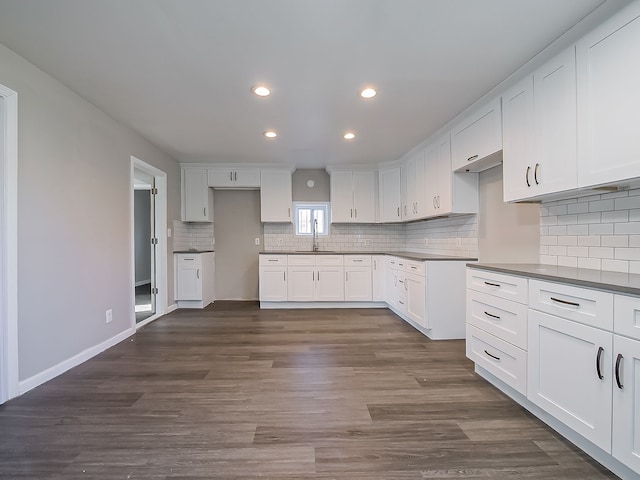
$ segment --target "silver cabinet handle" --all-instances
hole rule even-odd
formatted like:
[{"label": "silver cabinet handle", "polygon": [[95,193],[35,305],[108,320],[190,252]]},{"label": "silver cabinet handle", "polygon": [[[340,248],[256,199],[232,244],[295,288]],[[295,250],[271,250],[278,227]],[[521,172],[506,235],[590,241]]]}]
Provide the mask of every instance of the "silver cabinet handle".
[{"label": "silver cabinet handle", "polygon": [[348,272],[345,272],[345,281],[348,281]]},{"label": "silver cabinet handle", "polygon": [[354,208],[350,209],[350,217],[353,218],[353,209]]},{"label": "silver cabinet handle", "polygon": [[397,207],[397,216],[400,217],[400,207]]},{"label": "silver cabinet handle", "polygon": [[318,272],[317,278],[319,282],[320,280],[320,273],[318,270],[317,274]]},{"label": "silver cabinet handle", "polygon": [[203,216],[206,217],[206,207],[204,207],[203,210]]},{"label": "silver cabinet handle", "polygon": [[231,170],[230,175],[230,181],[233,181],[233,173]]},{"label": "silver cabinet handle", "polygon": [[536,163],[534,170],[534,180],[537,186],[538,184],[539,186],[539,180],[538,182],[537,174],[539,166],[539,163]]},{"label": "silver cabinet handle", "polygon": [[528,187],[532,186],[531,185],[529,179],[529,175],[531,168],[530,166],[527,166],[525,178],[527,186]]},{"label": "silver cabinet handle", "polygon": [[237,181],[237,172],[238,171],[234,172],[234,181]]},{"label": "silver cabinet handle", "polygon": [[286,282],[286,273],[287,272],[283,271],[283,281]]},{"label": "silver cabinet handle", "polygon": [[279,260],[275,259],[268,259],[268,262],[276,262]]},{"label": "silver cabinet handle", "polygon": [[357,217],[357,208],[354,208],[354,215],[356,219]]},{"label": "silver cabinet handle", "polygon": [[197,279],[201,278],[200,277],[199,273],[199,269],[197,269]]},{"label": "silver cabinet handle", "polygon": [[499,320],[500,318],[501,317],[490,313],[486,311],[484,311],[484,314],[489,317],[494,318]]},{"label": "silver cabinet handle", "polygon": [[291,218],[291,209],[289,206],[288,211],[288,218]]},{"label": "silver cabinet handle", "polygon": [[353,262],[363,262],[363,259],[353,259]]},{"label": "silver cabinet handle", "polygon": [[471,161],[476,159],[480,156],[477,154],[475,155],[474,155],[468,158],[467,161]]},{"label": "silver cabinet handle", "polygon": [[485,349],[484,352],[485,354],[494,359],[498,361],[500,361],[500,357],[493,355],[490,353]]},{"label": "silver cabinet handle", "polygon": [[185,258],[182,260],[187,261],[193,261],[196,259],[192,258]]}]

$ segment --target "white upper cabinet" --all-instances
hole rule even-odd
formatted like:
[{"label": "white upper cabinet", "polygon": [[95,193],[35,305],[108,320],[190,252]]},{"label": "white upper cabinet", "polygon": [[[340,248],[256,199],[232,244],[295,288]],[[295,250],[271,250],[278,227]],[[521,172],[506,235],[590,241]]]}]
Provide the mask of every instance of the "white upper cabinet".
[{"label": "white upper cabinet", "polygon": [[261,174],[260,169],[254,168],[249,169],[219,168],[210,168],[208,171],[208,183],[209,187],[216,188],[241,189],[248,188],[256,189],[261,187]]},{"label": "white upper cabinet", "polygon": [[450,135],[447,133],[428,146],[425,153],[426,208],[426,217],[438,216],[456,213],[476,213],[478,209],[478,173],[453,173],[451,167],[451,152]]},{"label": "white upper cabinet", "polygon": [[266,223],[270,222],[277,223],[288,223],[292,222],[291,212],[292,204],[292,188],[291,171],[287,169],[266,169],[261,172],[260,196],[261,202],[261,221]]},{"label": "white upper cabinet", "polygon": [[452,167],[454,171],[465,171],[478,172],[499,164],[501,160],[500,152],[502,148],[502,134],[500,96],[490,102],[477,109],[467,116],[451,130],[452,154]]},{"label": "white upper cabinet", "polygon": [[401,167],[391,167],[379,171],[379,222],[398,222],[402,221],[401,208],[402,201],[401,178]]},{"label": "white upper cabinet", "polygon": [[640,83],[640,55],[638,51],[640,44],[640,2],[634,2],[581,39],[577,44],[578,123],[580,169],[578,175],[578,185],[582,187],[615,182],[640,177],[640,136],[638,132],[637,119],[640,108],[640,97],[638,90]]},{"label": "white upper cabinet", "polygon": [[403,204],[401,213],[403,220],[413,220],[425,217],[426,213],[425,202],[426,204],[426,193],[425,166],[424,149],[409,157],[402,167],[402,184],[403,188],[402,193]]},{"label": "white upper cabinet", "polygon": [[206,169],[181,169],[182,179],[181,189],[182,197],[182,206],[181,213],[182,221],[187,222],[213,222],[213,191],[207,187],[207,173]]},{"label": "white upper cabinet", "polygon": [[505,201],[515,201],[575,189],[577,185],[577,161],[575,48],[571,47],[557,56],[503,94],[503,150],[504,196]]},{"label": "white upper cabinet", "polygon": [[376,176],[374,171],[332,170],[330,174],[330,189],[332,216],[331,223],[374,223],[376,219]]}]

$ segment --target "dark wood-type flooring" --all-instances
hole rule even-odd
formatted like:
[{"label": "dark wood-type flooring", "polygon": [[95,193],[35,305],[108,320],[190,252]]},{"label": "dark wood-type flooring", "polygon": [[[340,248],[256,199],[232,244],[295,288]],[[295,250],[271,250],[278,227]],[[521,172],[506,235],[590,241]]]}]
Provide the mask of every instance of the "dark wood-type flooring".
[{"label": "dark wood-type flooring", "polygon": [[133,337],[31,392],[0,406],[0,478],[5,479],[312,479],[590,479],[617,478],[473,373],[471,362],[464,357],[464,341],[430,341],[387,310],[259,310],[254,303],[219,302],[203,311],[177,311],[149,325]]}]

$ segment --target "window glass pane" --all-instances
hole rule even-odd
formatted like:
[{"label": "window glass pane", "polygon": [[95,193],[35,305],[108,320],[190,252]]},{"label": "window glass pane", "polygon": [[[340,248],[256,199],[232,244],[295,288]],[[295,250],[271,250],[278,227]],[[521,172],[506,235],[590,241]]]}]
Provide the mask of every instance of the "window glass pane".
[{"label": "window glass pane", "polygon": [[324,211],[320,209],[316,209],[315,211],[314,209],[314,219],[317,220],[317,233],[322,235],[325,234],[325,220]]},{"label": "window glass pane", "polygon": [[[328,204],[320,203],[316,204],[299,204],[295,206],[295,234],[298,235],[326,235],[328,234]],[[317,228],[315,224],[317,221]]]},{"label": "window glass pane", "polygon": [[312,234],[311,227],[311,209],[298,209],[298,233],[305,234]]}]

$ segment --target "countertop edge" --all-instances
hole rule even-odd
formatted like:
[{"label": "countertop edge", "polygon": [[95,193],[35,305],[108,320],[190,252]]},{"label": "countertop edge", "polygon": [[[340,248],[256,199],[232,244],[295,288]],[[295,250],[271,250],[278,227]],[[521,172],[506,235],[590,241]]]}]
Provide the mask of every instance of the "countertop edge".
[{"label": "countertop edge", "polygon": [[[525,277],[542,280],[573,285],[635,296],[640,296],[640,275],[626,273],[569,267],[563,267],[540,264],[492,264],[470,263],[466,266],[475,269]],[[544,269],[544,271],[535,271],[538,269]]]},{"label": "countertop edge", "polygon": [[368,251],[362,252],[346,251],[337,251],[333,252],[325,251],[314,252],[310,251],[269,251],[265,252],[259,252],[259,255],[376,255],[393,256],[420,261],[459,261],[474,262],[478,259],[474,257],[461,257],[433,254],[428,254],[413,252],[378,252]]}]

